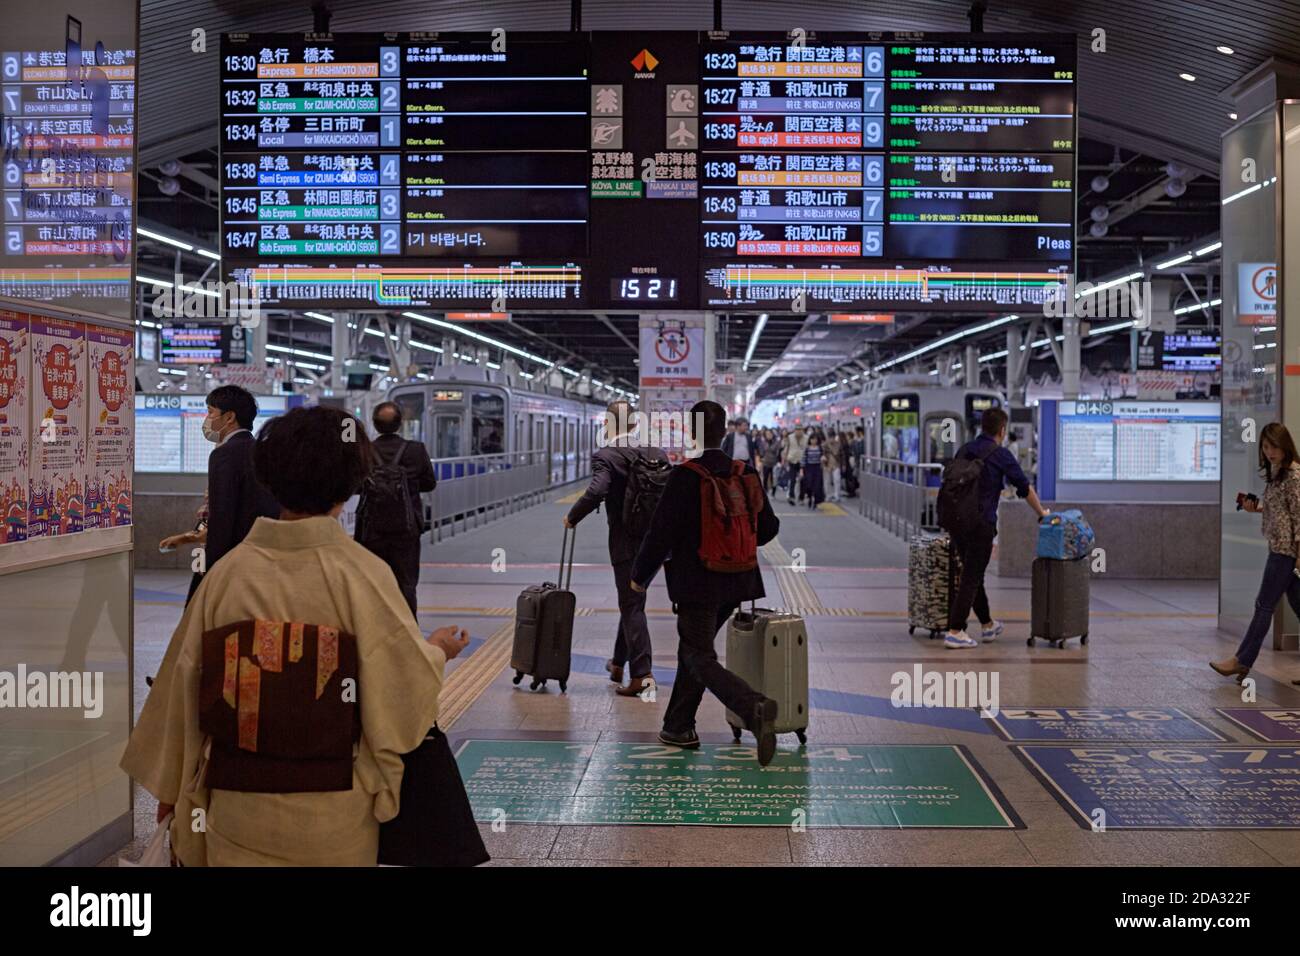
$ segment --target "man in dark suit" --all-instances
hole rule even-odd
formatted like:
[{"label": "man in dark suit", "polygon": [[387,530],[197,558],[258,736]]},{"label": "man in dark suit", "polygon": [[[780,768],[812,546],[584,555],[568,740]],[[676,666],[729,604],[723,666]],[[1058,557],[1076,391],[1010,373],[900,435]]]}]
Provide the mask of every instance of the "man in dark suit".
[{"label": "man in dark suit", "polygon": [[[620,400],[609,404],[606,414],[606,442],[593,453],[591,483],[563,520],[565,527],[574,527],[604,501],[606,508],[609,554],[614,573],[620,613],[613,658],[605,664],[612,680],[620,685],[615,693],[625,696],[637,696],[653,683],[651,641],[645,611],[645,595],[630,588],[632,562],[642,541],[623,528],[623,507],[631,463],[638,456],[653,460],[668,461],[662,449],[636,444],[637,423],[628,402]],[[621,686],[624,662],[628,662],[631,677],[627,686]]]},{"label": "man in dark suit", "polygon": [[204,437],[218,445],[210,454],[208,464],[208,519],[205,552],[205,570],[210,568],[244,539],[258,517],[278,518],[281,509],[272,494],[255,479],[252,460],[254,441],[251,429],[258,410],[254,395],[239,386],[225,385],[217,388],[206,397],[207,414],[202,425]]},{"label": "man in dark suit", "polygon": [[744,461],[757,471],[758,449],[757,438],[749,430],[748,420],[742,417],[736,419],[734,423],[734,430],[728,431],[722,441],[721,448],[722,452],[730,458]]},{"label": "man in dark suit", "polygon": [[[679,639],[678,669],[659,739],[664,743],[692,750],[700,746],[694,720],[705,690],[712,692],[727,708],[746,719],[747,727],[756,735],[759,764],[766,765],[774,756],[777,704],[720,664],[713,644],[717,633],[742,602],[765,596],[760,569],[730,573],[707,570],[698,555],[701,542],[701,491],[704,479],[690,467],[678,465],[670,477],[632,568],[632,588],[644,592],[666,559],[667,591],[676,608]],[[704,451],[695,461],[720,479],[731,473],[732,461],[720,448],[726,427],[725,410],[715,402],[703,401],[692,407],[690,417],[691,434]],[[762,545],[776,537],[780,523],[759,483],[762,505],[757,517],[757,544]],[[743,474],[757,476],[753,468],[746,464]]]},{"label": "man in dark suit", "polygon": [[378,533],[374,528],[367,528],[363,509],[358,510],[355,540],[388,563],[413,614],[418,617],[416,592],[420,568],[421,533],[425,530],[424,509],[420,493],[435,490],[436,479],[426,446],[421,442],[402,438],[399,433],[403,420],[400,407],[392,402],[383,402],[374,409],[372,422],[378,434],[373,444],[377,458],[384,462],[395,463],[405,476],[407,493],[415,520],[411,532],[402,534]]}]

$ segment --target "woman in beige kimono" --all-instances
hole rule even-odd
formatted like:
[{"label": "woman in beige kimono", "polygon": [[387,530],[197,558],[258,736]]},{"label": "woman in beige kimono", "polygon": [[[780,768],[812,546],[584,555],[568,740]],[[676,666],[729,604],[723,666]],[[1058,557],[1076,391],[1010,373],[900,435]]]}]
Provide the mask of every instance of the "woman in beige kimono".
[{"label": "woman in beige kimono", "polygon": [[182,616],[120,766],[160,801],[159,821],[174,808],[172,849],[183,865],[376,865],[379,825],[398,814],[404,754],[416,749],[435,722],[445,663],[468,644],[465,632],[446,626],[424,640],[388,565],[351,539],[336,519],[344,502],[357,491],[371,464],[371,447],[360,422],[336,408],[318,407],[292,410],[262,427],[253,456],[257,476],[283,506],[280,520],[259,518],[244,541],[208,572]]}]

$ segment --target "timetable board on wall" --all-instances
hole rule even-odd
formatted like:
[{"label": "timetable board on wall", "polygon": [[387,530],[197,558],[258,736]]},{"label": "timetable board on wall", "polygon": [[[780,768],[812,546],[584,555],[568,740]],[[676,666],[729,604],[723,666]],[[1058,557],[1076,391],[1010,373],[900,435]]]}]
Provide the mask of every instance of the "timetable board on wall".
[{"label": "timetable board on wall", "polygon": [[800,43],[782,34],[666,32],[510,33],[502,44],[487,34],[233,34],[223,37],[221,80],[222,255],[226,277],[258,283],[265,306],[328,305],[357,308],[626,309],[808,309],[879,304],[898,309],[988,309],[1039,304],[1074,265],[1075,42],[1073,35],[810,34]]},{"label": "timetable board on wall", "polygon": [[1219,481],[1220,474],[1222,422],[1220,405],[1216,402],[1146,402],[1108,401],[1061,401],[1058,408],[1059,450],[1057,478],[1062,481]]},{"label": "timetable board on wall", "polygon": [[[207,409],[205,395],[188,395],[136,394],[135,399],[135,416],[138,441],[135,448],[135,470],[142,472],[187,473],[206,474],[209,454],[217,446],[203,436],[202,425]],[[256,396],[258,408],[252,430],[255,436],[265,422],[287,410],[290,396]]]}]

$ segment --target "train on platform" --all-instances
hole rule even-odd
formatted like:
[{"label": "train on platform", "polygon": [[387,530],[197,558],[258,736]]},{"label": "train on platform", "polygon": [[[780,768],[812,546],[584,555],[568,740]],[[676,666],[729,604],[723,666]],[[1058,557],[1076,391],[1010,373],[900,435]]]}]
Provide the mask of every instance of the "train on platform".
[{"label": "train on platform", "polygon": [[543,459],[552,486],[574,481],[588,474],[592,452],[598,447],[606,406],[535,381],[523,385],[509,373],[481,365],[453,364],[435,367],[428,380],[392,386],[387,397],[403,410],[403,437],[423,442],[434,460],[438,480],[469,477],[497,466],[503,460],[519,462],[519,453],[532,453],[527,460]]},{"label": "train on platform", "polygon": [[978,434],[982,413],[990,407],[1005,407],[1005,395],[996,388],[944,385],[928,374],[889,374],[868,381],[859,391],[843,391],[815,397],[777,417],[782,428],[800,425],[852,431],[860,425],[865,430],[867,455],[912,464],[945,464],[963,444]]}]

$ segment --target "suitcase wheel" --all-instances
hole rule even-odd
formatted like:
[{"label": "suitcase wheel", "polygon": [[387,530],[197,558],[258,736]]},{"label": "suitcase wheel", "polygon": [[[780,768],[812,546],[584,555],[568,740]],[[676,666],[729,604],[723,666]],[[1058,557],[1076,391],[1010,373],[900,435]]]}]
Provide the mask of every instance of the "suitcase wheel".
[{"label": "suitcase wheel", "polygon": [[931,629],[929,633],[929,639],[937,639],[939,636],[939,631],[936,629]]},{"label": "suitcase wheel", "polygon": [[537,690],[539,686],[541,686],[545,683],[535,678],[530,684],[529,690]]},{"label": "suitcase wheel", "polygon": [[806,728],[795,730],[795,733],[801,745],[805,745],[807,741]]},{"label": "suitcase wheel", "polygon": [[909,624],[908,631],[909,636],[913,634],[915,629],[915,627],[910,625]]},{"label": "suitcase wheel", "polygon": [[562,693],[567,692],[567,681],[559,681],[559,687]]},{"label": "suitcase wheel", "polygon": [[1088,634],[1086,633],[1081,636],[1080,640],[1082,645],[1088,645]]},{"label": "suitcase wheel", "polygon": [[742,733],[742,729],[734,725],[730,725],[733,735],[735,741],[738,742],[741,740]]},{"label": "suitcase wheel", "polygon": [[521,682],[524,675],[523,671],[516,671],[513,681],[514,684],[517,685]]},{"label": "suitcase wheel", "polygon": [[1027,646],[1031,647],[1035,646],[1035,639],[1032,635],[1027,640]]}]

